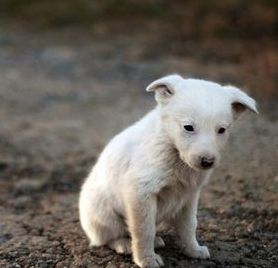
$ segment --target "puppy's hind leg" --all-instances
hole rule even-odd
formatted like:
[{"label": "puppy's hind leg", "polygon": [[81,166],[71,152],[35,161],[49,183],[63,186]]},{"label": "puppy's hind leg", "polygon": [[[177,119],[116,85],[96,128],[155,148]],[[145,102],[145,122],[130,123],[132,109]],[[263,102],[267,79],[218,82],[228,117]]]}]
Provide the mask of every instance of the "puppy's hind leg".
[{"label": "puppy's hind leg", "polygon": [[109,226],[109,222],[111,222],[111,217],[110,219],[106,218],[106,221],[102,221],[103,223],[98,222],[100,221],[96,221],[93,219],[83,219],[81,222],[83,228],[90,242],[90,247],[100,246],[104,245],[109,244],[110,241],[114,241],[126,235],[125,229],[121,222],[116,220],[115,218],[112,220],[113,224]]},{"label": "puppy's hind leg", "polygon": [[111,239],[112,235],[111,229],[100,224],[95,222],[91,222],[91,226],[85,230],[85,227],[84,229],[89,239],[89,246],[91,247],[95,247],[105,245]]},{"label": "puppy's hind leg", "polygon": [[[110,205],[105,202],[101,199],[101,196],[96,193],[92,193],[83,188],[80,196],[79,205],[79,209],[81,225],[86,234],[90,241],[90,246],[101,246],[106,244],[110,241],[117,239],[125,236],[125,226],[123,222],[119,216],[112,210]],[[93,195],[94,199],[91,199]]]}]

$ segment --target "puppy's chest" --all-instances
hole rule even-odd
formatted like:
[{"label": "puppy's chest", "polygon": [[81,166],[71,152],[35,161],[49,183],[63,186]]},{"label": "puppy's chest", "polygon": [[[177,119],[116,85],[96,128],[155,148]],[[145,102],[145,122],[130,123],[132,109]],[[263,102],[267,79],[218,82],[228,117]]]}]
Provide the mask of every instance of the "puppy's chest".
[{"label": "puppy's chest", "polygon": [[159,222],[170,219],[175,217],[184,206],[189,203],[192,198],[192,194],[198,190],[201,184],[201,178],[195,174],[190,170],[186,167],[182,166],[179,166],[171,172],[168,180],[169,182],[167,186],[163,187],[157,196],[158,207],[157,210],[157,221]]},{"label": "puppy's chest", "polygon": [[157,208],[157,219],[158,223],[165,220],[173,218],[184,206],[188,200],[188,195],[187,191],[183,191],[182,189],[178,189],[172,186],[168,186],[161,190],[157,197],[157,203],[158,207]]}]

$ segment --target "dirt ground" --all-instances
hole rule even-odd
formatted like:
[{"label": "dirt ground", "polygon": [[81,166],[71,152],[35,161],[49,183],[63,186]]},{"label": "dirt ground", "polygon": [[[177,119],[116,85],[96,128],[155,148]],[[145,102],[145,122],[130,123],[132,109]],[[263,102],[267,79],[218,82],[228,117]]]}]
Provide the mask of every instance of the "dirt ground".
[{"label": "dirt ground", "polygon": [[43,33],[0,29],[0,35],[0,267],[37,267],[46,268],[55,267],[122,268],[135,267],[130,256],[121,256],[105,247],[89,249],[87,240],[80,227],[77,208],[78,194],[82,182],[106,142],[123,128],[139,118],[155,105],[153,97],[143,91],[147,84],[162,75],[175,72],[188,76],[199,77],[241,86],[259,100],[260,115],[247,114],[236,124],[221,163],[202,193],[198,216],[199,220],[198,236],[201,243],[210,247],[211,260],[193,260],[183,256],[175,244],[175,238],[171,230],[161,235],[166,240],[166,247],[158,251],[163,257],[167,267],[278,267],[278,182],[277,161],[278,157],[277,92],[277,82],[278,58],[274,41],[268,40],[253,41],[225,40],[188,41],[180,40],[174,43],[167,37],[151,37],[142,32],[130,35],[90,35],[75,29]]}]

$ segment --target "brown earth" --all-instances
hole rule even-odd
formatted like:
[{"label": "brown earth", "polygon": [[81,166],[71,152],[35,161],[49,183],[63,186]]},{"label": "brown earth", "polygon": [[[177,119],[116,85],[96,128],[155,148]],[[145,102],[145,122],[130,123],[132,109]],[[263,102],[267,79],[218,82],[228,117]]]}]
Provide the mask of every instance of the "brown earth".
[{"label": "brown earth", "polygon": [[80,185],[106,142],[124,127],[139,118],[154,105],[153,97],[144,92],[145,86],[155,78],[169,73],[178,72],[186,76],[200,77],[241,86],[259,100],[260,116],[248,114],[237,123],[222,161],[221,167],[217,169],[201,196],[198,236],[201,243],[209,246],[212,259],[203,261],[190,259],[181,254],[175,243],[175,239],[171,231],[162,234],[167,244],[165,248],[157,251],[163,256],[167,267],[276,267],[278,262],[278,185],[277,162],[278,157],[277,98],[277,75],[278,59],[275,42],[270,40],[251,41],[229,40],[180,41],[174,43],[158,35],[154,40],[141,32],[131,35],[90,35],[74,29],[44,33],[33,33],[2,30],[0,34],[0,213],[0,267],[95,267],[135,267],[130,256],[121,256],[105,247],[89,250],[87,241],[79,225],[77,204]]}]

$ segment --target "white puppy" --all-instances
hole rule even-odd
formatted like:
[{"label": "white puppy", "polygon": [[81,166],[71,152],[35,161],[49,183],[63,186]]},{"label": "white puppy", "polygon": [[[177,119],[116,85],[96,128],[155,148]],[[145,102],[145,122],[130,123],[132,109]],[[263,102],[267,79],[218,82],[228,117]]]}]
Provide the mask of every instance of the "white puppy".
[{"label": "white puppy", "polygon": [[237,88],[230,86],[222,86],[216,83],[194,79],[185,79],[178,75],[170,75],[155,81],[146,88],[147,92],[155,92],[155,99],[159,105],[140,120],[113,138],[105,148],[84,184],[81,191],[79,204],[81,224],[90,241],[91,246],[108,245],[119,253],[132,253],[135,263],[141,267],[160,267],[164,265],[160,256],[154,252],[154,248],[164,246],[164,242],[160,237],[156,237],[156,227],[161,223],[165,222],[172,225],[175,229],[179,239],[179,244],[186,255],[195,258],[210,258],[207,246],[200,246],[196,240],[197,208],[201,186],[206,182],[213,168],[219,163],[221,149],[226,142],[232,122],[241,112],[247,109],[257,113],[255,101]]}]

